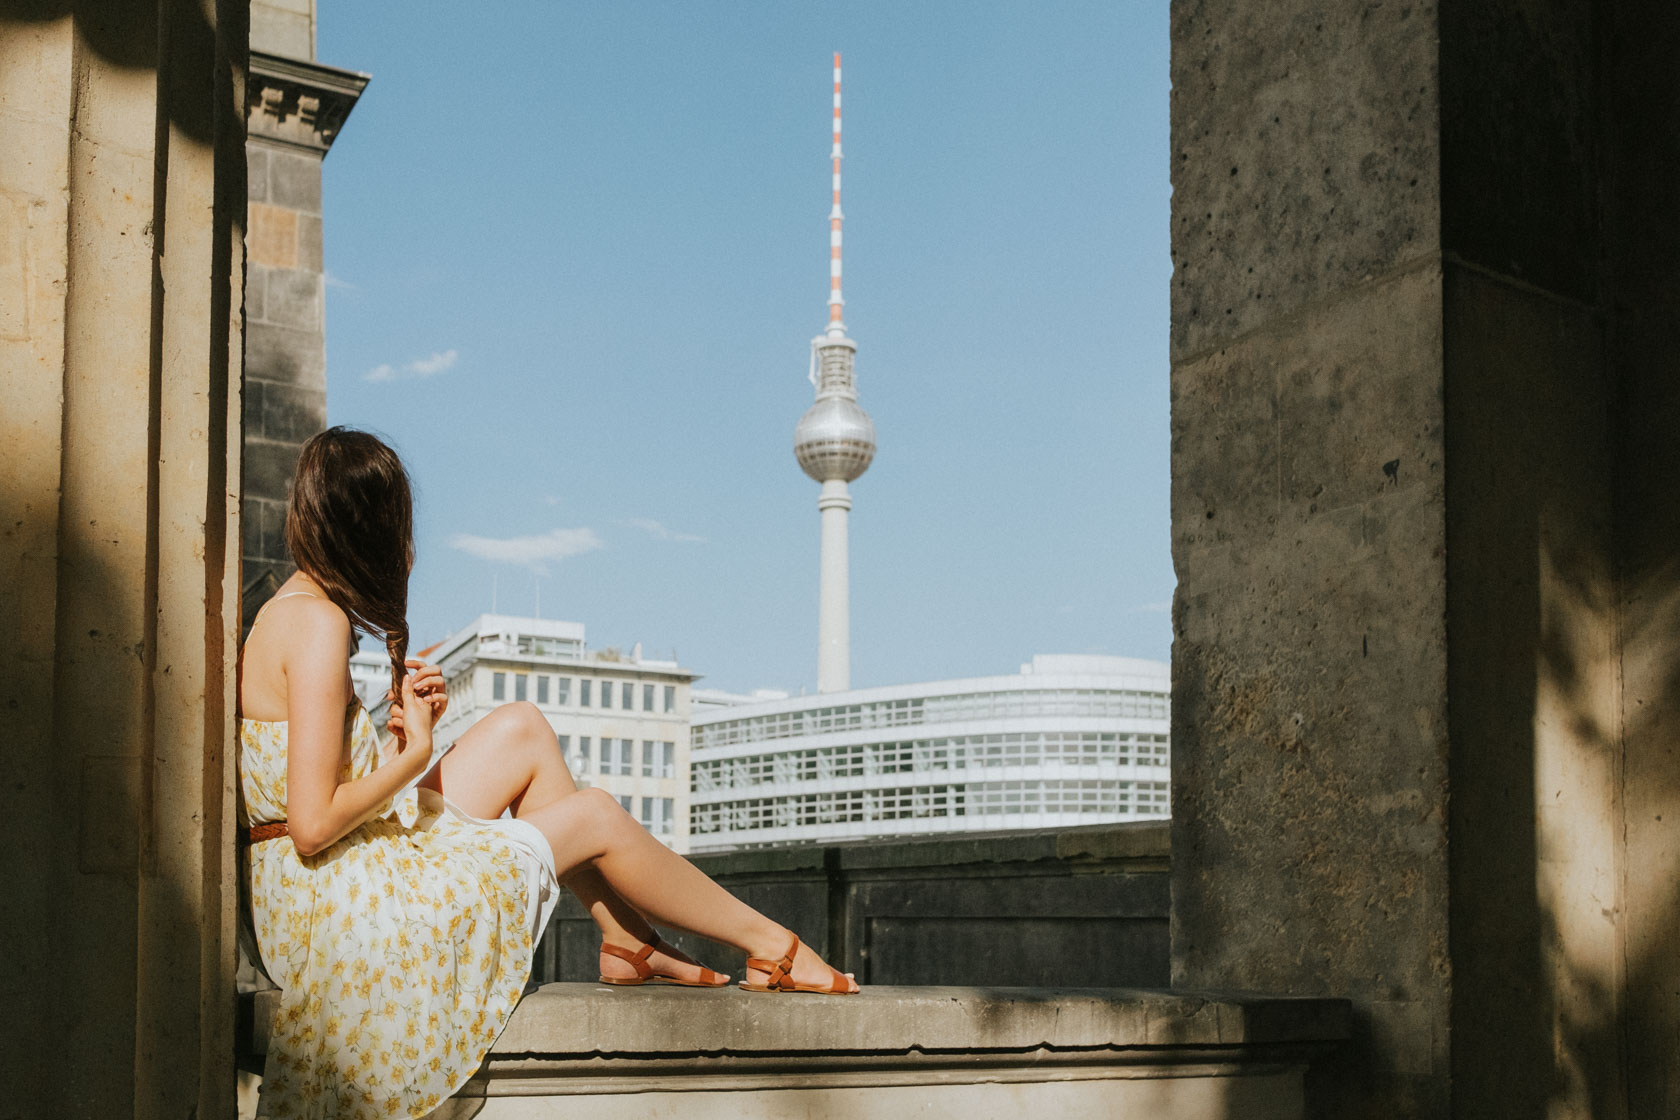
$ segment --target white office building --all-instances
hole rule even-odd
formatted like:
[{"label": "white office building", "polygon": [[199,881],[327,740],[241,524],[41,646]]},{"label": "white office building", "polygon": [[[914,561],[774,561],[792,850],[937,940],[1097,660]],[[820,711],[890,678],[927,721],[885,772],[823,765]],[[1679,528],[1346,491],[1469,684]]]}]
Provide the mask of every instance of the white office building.
[{"label": "white office building", "polygon": [[653,833],[679,852],[689,850],[689,733],[690,685],[697,676],[673,662],[644,658],[639,645],[632,651],[587,649],[583,623],[485,614],[443,642],[425,651],[426,658],[439,664],[448,687],[451,704],[435,735],[440,744],[450,744],[493,708],[520,700],[534,704],[547,718],[580,785],[596,785],[609,791]]},{"label": "white office building", "polygon": [[694,851],[923,834],[1044,828],[1169,817],[1169,666],[1162,662],[1106,656],[1039,655],[1014,675],[934,682],[773,699],[705,692],[693,715],[691,844]]},{"label": "white office building", "polygon": [[382,647],[378,649],[359,649],[350,657],[350,670],[353,686],[364,707],[372,711],[383,702],[391,684],[392,666],[388,655]]}]

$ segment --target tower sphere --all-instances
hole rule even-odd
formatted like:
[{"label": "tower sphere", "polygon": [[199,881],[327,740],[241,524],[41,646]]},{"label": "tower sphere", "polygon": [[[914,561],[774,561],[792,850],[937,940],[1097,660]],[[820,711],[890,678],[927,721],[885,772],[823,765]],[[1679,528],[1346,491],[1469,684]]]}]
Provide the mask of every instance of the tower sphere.
[{"label": "tower sphere", "polygon": [[803,415],[795,429],[794,450],[801,467],[809,477],[819,482],[836,480],[850,482],[862,475],[871,463],[876,447],[874,423],[865,411],[850,399],[836,396],[821,398]]}]

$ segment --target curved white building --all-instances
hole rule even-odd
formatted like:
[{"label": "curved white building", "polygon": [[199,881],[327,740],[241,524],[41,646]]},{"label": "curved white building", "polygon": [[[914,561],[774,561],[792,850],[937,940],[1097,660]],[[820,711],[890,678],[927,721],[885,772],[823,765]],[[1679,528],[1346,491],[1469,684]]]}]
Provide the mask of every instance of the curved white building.
[{"label": "curved white building", "polygon": [[690,834],[693,851],[903,835],[1053,827],[1169,816],[1169,666],[1162,662],[1106,656],[1040,655],[1014,675],[933,682],[770,700],[697,695],[692,712]]}]

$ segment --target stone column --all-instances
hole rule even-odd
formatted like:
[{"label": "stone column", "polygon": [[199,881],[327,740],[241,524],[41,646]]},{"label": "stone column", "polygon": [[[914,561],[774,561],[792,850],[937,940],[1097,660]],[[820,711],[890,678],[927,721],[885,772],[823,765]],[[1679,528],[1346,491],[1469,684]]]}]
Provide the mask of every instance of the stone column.
[{"label": "stone column", "polygon": [[312,0],[291,3],[259,2],[252,9],[251,79],[248,89],[249,226],[247,240],[243,615],[246,625],[292,569],[283,538],[285,503],[298,452],[305,441],[326,426],[323,240],[321,194],[321,162],[367,83],[368,76],[315,63]]},{"label": "stone column", "polygon": [[[1302,0],[1173,2],[1173,545],[1175,559],[1173,949],[1174,983],[1352,996],[1360,1038],[1345,1064],[1318,1087],[1320,1115],[1342,1117],[1675,1115],[1676,966],[1657,948],[1674,927],[1680,783],[1670,730],[1680,718],[1676,549],[1673,356],[1680,255],[1665,168],[1680,164],[1673,75],[1680,15],[1672,5],[1626,2],[1330,5]],[[1649,1018],[1629,1033],[1628,999]]]},{"label": "stone column", "polygon": [[11,5],[0,20],[0,497],[0,819],[5,821],[0,914],[0,1114],[22,1116],[223,1116],[231,1112],[235,886],[232,835],[233,659],[237,634],[238,506],[246,11],[242,3],[112,2]]}]

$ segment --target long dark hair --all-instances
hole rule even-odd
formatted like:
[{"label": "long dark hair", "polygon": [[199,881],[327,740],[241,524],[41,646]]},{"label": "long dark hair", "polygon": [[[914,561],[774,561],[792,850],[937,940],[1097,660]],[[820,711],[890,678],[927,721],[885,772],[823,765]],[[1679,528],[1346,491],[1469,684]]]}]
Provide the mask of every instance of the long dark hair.
[{"label": "long dark hair", "polygon": [[412,493],[409,478],[398,455],[375,435],[339,425],[315,435],[302,448],[288,505],[285,527],[286,545],[299,569],[319,585],[359,631],[384,640],[391,661],[393,694],[400,700],[409,636],[406,618],[408,579],[413,564]]}]

